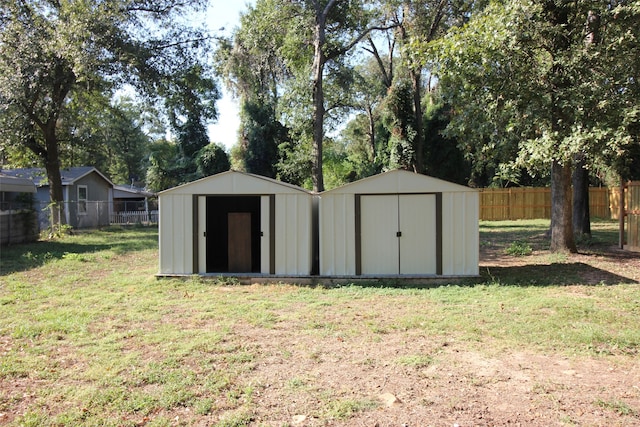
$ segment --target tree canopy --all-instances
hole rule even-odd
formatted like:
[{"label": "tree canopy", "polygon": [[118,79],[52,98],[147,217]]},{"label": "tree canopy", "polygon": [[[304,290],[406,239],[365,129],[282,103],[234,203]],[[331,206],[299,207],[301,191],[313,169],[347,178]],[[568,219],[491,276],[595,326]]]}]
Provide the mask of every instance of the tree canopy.
[{"label": "tree canopy", "polygon": [[638,101],[631,98],[637,93],[638,57],[631,55],[621,56],[621,46],[629,47],[638,40],[638,6],[638,2],[595,3],[587,1],[571,2],[531,0],[522,2],[494,2],[483,12],[472,16],[468,24],[452,31],[437,44],[428,46],[416,42],[415,52],[422,55],[423,61],[434,66],[445,102],[449,103],[454,111],[447,133],[460,140],[474,161],[484,155],[499,156],[504,163],[527,168],[533,174],[550,169],[552,190],[552,249],[575,251],[572,229],[571,190],[571,172],[577,155],[586,159],[587,168],[601,162],[613,164],[623,158],[634,139],[629,124],[637,120]]},{"label": "tree canopy", "polygon": [[191,27],[186,20],[187,14],[204,8],[205,0],[189,0],[181,2],[166,0],[111,0],[98,2],[83,0],[55,1],[41,0],[3,1],[0,17],[0,134],[2,147],[8,148],[18,145],[26,147],[37,156],[41,165],[45,166],[50,184],[51,200],[55,205],[63,201],[60,174],[61,136],[72,124],[63,120],[70,106],[81,101],[82,92],[95,91],[106,94],[127,84],[151,99],[164,99],[169,112],[198,115],[198,119],[216,116],[214,103],[218,96],[209,67],[203,67],[209,37],[205,32]]}]

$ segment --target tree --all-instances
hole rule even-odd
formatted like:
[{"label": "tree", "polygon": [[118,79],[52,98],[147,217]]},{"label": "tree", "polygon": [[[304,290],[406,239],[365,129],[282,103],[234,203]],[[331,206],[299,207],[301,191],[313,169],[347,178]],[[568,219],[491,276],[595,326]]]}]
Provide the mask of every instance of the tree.
[{"label": "tree", "polygon": [[230,163],[229,158],[223,147],[215,143],[211,143],[201,149],[198,153],[196,158],[197,170],[199,177],[205,177],[229,170],[230,168]]},{"label": "tree", "polygon": [[[620,85],[619,61],[630,61],[606,52],[616,46],[617,40],[613,38],[597,47],[601,55],[594,55],[594,49],[585,49],[585,24],[589,11],[596,8],[603,19],[626,40],[625,31],[636,31],[627,23],[616,22],[616,14],[626,12],[620,3],[608,5],[584,1],[568,2],[532,0],[524,2],[495,2],[483,13],[473,16],[469,24],[442,40],[437,49],[423,51],[423,60],[435,58],[442,92],[455,111],[448,131],[459,137],[464,144],[472,145],[480,142],[483,150],[489,151],[501,147],[516,151],[518,157],[512,160],[534,172],[550,167],[552,195],[551,250],[576,252],[572,229],[571,181],[572,163],[576,154],[584,154],[591,164],[597,158],[623,151],[628,137],[621,137],[619,115],[610,108],[621,100],[615,95],[628,90],[633,77],[626,73],[626,85]],[[639,104],[625,96],[625,102]],[[624,31],[620,31],[620,25],[626,26]]]},{"label": "tree", "polygon": [[280,99],[279,89],[287,77],[287,68],[279,52],[284,43],[284,36],[278,24],[278,3],[273,1],[260,1],[241,16],[241,25],[234,33],[232,40],[220,39],[216,54],[217,70],[224,79],[227,85],[240,100],[241,111],[240,116],[239,145],[234,150],[241,168],[248,172],[275,178],[278,172],[276,167],[280,156],[279,147],[288,141],[288,129],[279,121],[278,106]]},{"label": "tree", "polygon": [[[265,0],[257,2],[255,10],[262,11],[261,15],[250,13],[254,20],[244,23],[240,34],[263,34],[265,43],[258,44],[262,52],[257,52],[245,42],[256,38],[241,37],[238,52],[246,55],[242,64],[258,64],[258,70],[278,71],[258,75],[252,72],[246,72],[247,67],[243,66],[236,72],[235,76],[252,76],[246,82],[267,82],[278,94],[280,90],[292,99],[295,93],[294,108],[298,111],[292,111],[286,99],[278,105],[278,110],[285,111],[288,119],[284,123],[305,147],[308,137],[311,149],[313,190],[321,192],[324,188],[322,168],[326,113],[334,106],[326,106],[325,87],[327,75],[333,75],[337,83],[345,69],[341,63],[347,53],[370,32],[380,27],[373,19],[376,13],[375,2],[366,1],[308,0]],[[289,141],[279,145],[287,147],[285,157],[298,159],[298,155],[292,155],[295,149]],[[264,77],[277,76],[274,86]],[[308,116],[311,120],[297,120],[288,118]],[[262,89],[254,86],[250,89],[260,94]],[[268,102],[264,97],[259,102]],[[351,80],[342,80],[346,83]]]},{"label": "tree", "polygon": [[[59,133],[62,126],[61,120],[72,99],[88,89],[106,92],[127,81],[149,97],[161,96],[169,100],[176,94],[184,93],[185,85],[197,85],[210,78],[205,72],[190,80],[174,80],[181,70],[195,68],[205,56],[198,51],[206,45],[206,36],[180,23],[179,17],[204,5],[204,0],[189,0],[177,3],[170,0],[110,0],[105,2],[26,0],[20,2],[4,1],[0,18],[0,103],[2,111],[1,145],[22,144],[34,153],[45,167],[50,185],[50,197],[53,204],[61,207],[63,199],[60,172],[60,146]],[[63,220],[60,209],[55,209],[52,223],[56,224]],[[204,101],[211,103],[216,99],[208,99]]]},{"label": "tree", "polygon": [[107,98],[104,93],[87,91],[79,94],[71,100],[60,121],[58,137],[60,149],[60,158],[62,167],[78,165],[90,165],[105,173],[114,183],[143,183],[146,172],[143,161],[147,153],[151,139],[144,133],[145,121],[142,107],[129,97]]}]

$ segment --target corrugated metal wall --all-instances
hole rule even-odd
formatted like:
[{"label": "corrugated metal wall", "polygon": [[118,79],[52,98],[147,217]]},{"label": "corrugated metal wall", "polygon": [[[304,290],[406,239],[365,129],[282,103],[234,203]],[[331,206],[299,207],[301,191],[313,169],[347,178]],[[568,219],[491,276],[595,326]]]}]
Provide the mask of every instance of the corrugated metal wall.
[{"label": "corrugated metal wall", "polygon": [[303,197],[293,194],[276,194],[276,211],[275,274],[302,275],[309,275],[311,271],[311,240],[312,234],[311,213],[312,205],[310,197]]},{"label": "corrugated metal wall", "polygon": [[[159,274],[194,274],[194,238],[198,258],[197,263],[198,273],[206,273],[206,240],[203,236],[206,229],[206,200],[208,196],[237,196],[248,195],[260,197],[260,230],[262,234],[260,242],[260,273],[269,274],[273,269],[275,274],[288,275],[307,275],[311,273],[312,256],[311,252],[312,230],[312,195],[304,190],[266,178],[238,172],[230,171],[162,192],[159,197],[159,250]],[[196,195],[198,208],[194,215],[194,195]]]},{"label": "corrugated metal wall", "polygon": [[438,180],[433,178],[402,171],[393,171],[320,194],[319,206],[320,274],[329,276],[356,275],[478,275],[479,239],[478,231],[479,197],[475,190]]},{"label": "corrugated metal wall", "polygon": [[339,194],[326,194],[321,197],[319,205],[319,219],[320,275],[355,275],[355,199],[353,194]]},{"label": "corrugated metal wall", "polygon": [[443,219],[442,223],[443,229],[442,247],[443,275],[479,275],[479,225],[478,221],[479,209],[479,196],[477,192],[462,192],[460,193],[444,193],[442,206],[443,212]]},{"label": "corrugated metal wall", "polygon": [[176,194],[174,195],[165,195],[159,199],[160,214],[159,219],[159,240],[160,274],[193,274],[193,209],[192,196],[187,194]]},{"label": "corrugated metal wall", "polygon": [[[330,276],[344,276],[385,274],[396,275],[478,275],[479,244],[478,231],[479,199],[476,191],[431,178],[399,171],[340,190],[322,193],[317,201],[319,274]],[[199,253],[198,270],[206,262],[205,247],[199,238],[202,221],[193,222],[207,214],[198,201],[198,212],[193,212],[193,188],[203,200],[209,194],[238,195],[245,194],[260,195],[260,226],[262,231],[260,269],[262,274],[291,275],[310,275],[313,267],[313,233],[314,199],[311,194],[285,186],[280,193],[278,184],[235,172],[220,177],[218,182],[196,182],[192,189],[186,185],[160,194],[160,274],[193,274],[195,250]],[[379,234],[390,223],[387,237]],[[256,180],[257,187],[252,187],[252,180]],[[403,193],[402,188],[409,188],[408,193]]]}]

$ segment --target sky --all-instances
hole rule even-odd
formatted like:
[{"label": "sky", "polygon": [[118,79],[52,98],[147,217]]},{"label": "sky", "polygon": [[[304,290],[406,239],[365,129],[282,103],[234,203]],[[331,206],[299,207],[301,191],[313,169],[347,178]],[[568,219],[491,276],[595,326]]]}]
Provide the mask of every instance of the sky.
[{"label": "sky", "polygon": [[[237,142],[237,133],[240,121],[239,118],[239,108],[236,102],[220,81],[220,89],[223,95],[221,99],[217,101],[216,106],[218,110],[218,121],[208,127],[210,141],[222,144],[228,151]],[[235,27],[239,26],[239,21],[240,13],[247,10],[248,5],[254,5],[256,0],[210,0],[210,6],[206,17],[206,21],[209,29],[219,34],[230,35]],[[218,29],[225,27],[223,31],[219,32]]]}]

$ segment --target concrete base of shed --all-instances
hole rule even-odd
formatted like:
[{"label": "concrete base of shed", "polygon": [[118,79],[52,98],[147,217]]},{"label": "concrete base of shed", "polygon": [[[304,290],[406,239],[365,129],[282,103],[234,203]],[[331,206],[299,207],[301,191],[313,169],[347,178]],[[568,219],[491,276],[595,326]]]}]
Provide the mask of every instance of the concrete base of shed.
[{"label": "concrete base of shed", "polygon": [[449,284],[455,284],[470,283],[482,276],[467,276],[453,275],[449,276],[423,275],[372,275],[350,276],[309,276],[275,275],[219,273],[196,274],[192,275],[182,274],[161,274],[156,274],[156,278],[185,278],[196,277],[205,279],[224,281],[226,278],[243,285],[258,284],[273,284],[277,283],[294,284],[308,286],[324,286],[331,287],[351,284],[369,286],[437,286]]}]

